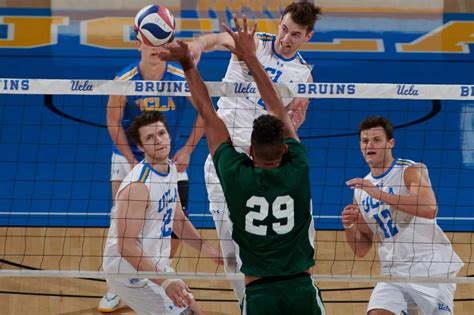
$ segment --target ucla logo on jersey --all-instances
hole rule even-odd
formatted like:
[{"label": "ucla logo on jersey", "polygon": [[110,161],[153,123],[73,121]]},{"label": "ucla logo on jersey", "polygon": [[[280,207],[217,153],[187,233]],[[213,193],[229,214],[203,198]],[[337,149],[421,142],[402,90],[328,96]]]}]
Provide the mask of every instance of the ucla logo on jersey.
[{"label": "ucla logo on jersey", "polygon": [[135,102],[142,112],[143,111],[173,111],[176,109],[176,105],[173,100],[172,97],[146,97],[138,99]]},{"label": "ucla logo on jersey", "polygon": [[474,96],[474,85],[472,86],[461,86],[460,96],[465,97],[470,96]]},{"label": "ucla logo on jersey", "polygon": [[355,84],[344,84],[322,83],[313,83],[305,84],[301,83],[297,85],[298,93],[301,94],[308,94],[331,95],[352,95],[356,93],[356,88]]},{"label": "ucla logo on jersey", "polygon": [[93,85],[87,80],[84,81],[80,80],[71,80],[71,91],[93,91]]},{"label": "ucla logo on jersey", "polygon": [[438,310],[441,311],[445,311],[451,313],[452,313],[452,312],[448,305],[447,305],[443,303],[438,303]]},{"label": "ucla logo on jersey", "polygon": [[[383,202],[368,195],[363,201],[362,199],[362,206],[363,210],[367,213],[371,210],[376,209],[385,204]],[[394,195],[395,193],[393,188],[391,187],[384,187],[380,185],[376,185],[378,188],[390,194]]]},{"label": "ucla logo on jersey", "polygon": [[177,189],[175,188],[171,189],[170,189],[164,193],[158,202],[158,213],[162,212],[164,210],[169,208],[169,204],[177,201]]},{"label": "ucla logo on jersey", "polygon": [[26,80],[12,79],[3,79],[1,82],[1,90],[6,91],[16,91],[20,90],[25,91],[30,89],[30,84],[29,80],[25,79]]}]

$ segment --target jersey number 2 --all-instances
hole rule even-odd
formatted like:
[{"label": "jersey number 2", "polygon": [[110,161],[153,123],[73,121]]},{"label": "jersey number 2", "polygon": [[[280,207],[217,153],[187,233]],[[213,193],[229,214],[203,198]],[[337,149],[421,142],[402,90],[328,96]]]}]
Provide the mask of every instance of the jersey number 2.
[{"label": "jersey number 2", "polygon": [[[261,223],[269,216],[269,202],[263,197],[253,196],[247,200],[246,206],[251,209],[255,209],[255,211],[248,212],[245,217],[245,230],[250,233],[263,236],[267,235],[268,226]],[[274,232],[278,234],[285,234],[291,231],[294,226],[294,200],[288,195],[283,196],[278,196],[271,205],[271,214],[277,219],[286,219],[286,223],[275,222],[271,224],[271,227]],[[260,221],[260,224],[255,224]]]}]

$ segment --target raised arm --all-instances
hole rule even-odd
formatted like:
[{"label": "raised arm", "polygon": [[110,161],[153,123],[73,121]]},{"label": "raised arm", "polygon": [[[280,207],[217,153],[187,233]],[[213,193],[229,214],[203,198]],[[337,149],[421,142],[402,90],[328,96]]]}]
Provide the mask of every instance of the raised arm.
[{"label": "raised arm", "polygon": [[[226,32],[222,32],[224,33],[210,34],[203,35],[194,39],[188,43],[190,52],[196,64],[199,62],[202,52],[209,52],[219,50],[227,50],[226,44],[233,47],[234,41],[230,35]],[[258,40],[256,36],[254,36],[254,40],[257,46]],[[233,59],[237,57],[232,56]]]},{"label": "raised arm", "polygon": [[218,116],[213,105],[206,86],[195,66],[193,59],[190,54],[188,44],[178,40],[177,42],[164,46],[164,49],[160,53],[160,58],[163,60],[180,62],[182,66],[188,83],[193,100],[193,105],[203,119],[205,131],[210,153],[213,155],[220,144],[230,141],[230,135],[223,121]]},{"label": "raised arm", "polygon": [[234,48],[230,45],[225,45],[231,52],[246,63],[252,73],[261,96],[266,106],[268,112],[282,121],[284,125],[284,136],[298,139],[296,130],[290,117],[287,112],[281,99],[271,80],[256,56],[256,45],[254,39],[257,25],[255,23],[251,31],[248,30],[247,18],[243,16],[243,30],[241,27],[236,16],[234,14],[234,19],[237,31],[234,33],[228,25],[223,25],[227,32],[234,39]]},{"label": "raised arm", "polygon": [[[204,133],[204,126],[203,119],[198,114],[193,124],[193,128],[186,142],[183,147],[178,150],[173,157],[173,161],[174,161],[177,167],[178,172],[184,172],[189,165],[190,158],[192,153],[196,147],[202,137]],[[193,103],[192,98],[190,98],[190,102]]]}]

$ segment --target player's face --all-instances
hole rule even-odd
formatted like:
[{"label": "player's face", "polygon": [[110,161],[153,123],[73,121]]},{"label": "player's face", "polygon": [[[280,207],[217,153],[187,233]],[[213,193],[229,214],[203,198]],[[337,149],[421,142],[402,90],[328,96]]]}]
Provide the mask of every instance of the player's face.
[{"label": "player's face", "polygon": [[138,42],[138,49],[141,53],[141,57],[144,62],[151,64],[156,64],[162,62],[162,61],[159,56],[159,52],[163,50],[163,47],[159,47],[149,46],[145,44]]},{"label": "player's face", "polygon": [[170,147],[171,141],[170,136],[165,126],[162,122],[156,122],[149,125],[144,126],[139,129],[140,134],[141,144],[139,148],[145,153],[143,154],[154,162],[165,162],[169,159]]},{"label": "player's face", "polygon": [[275,48],[278,53],[283,56],[289,58],[293,56],[303,43],[307,42],[312,36],[313,32],[307,33],[306,27],[298,24],[293,21],[290,14],[286,14],[279,22],[278,31],[275,44]]},{"label": "player's face", "polygon": [[391,162],[392,158],[392,149],[394,145],[394,139],[387,140],[387,137],[383,128],[381,127],[376,127],[371,129],[363,130],[360,134],[360,148],[365,160],[370,165],[368,166],[382,167]]}]

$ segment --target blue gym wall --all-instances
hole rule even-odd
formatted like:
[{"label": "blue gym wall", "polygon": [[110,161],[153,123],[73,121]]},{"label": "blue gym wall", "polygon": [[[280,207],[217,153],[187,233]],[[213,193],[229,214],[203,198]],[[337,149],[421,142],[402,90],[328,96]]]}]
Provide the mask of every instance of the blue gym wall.
[{"label": "blue gym wall", "polygon": [[[46,106],[44,96],[0,95],[0,226],[108,226],[111,202],[109,182],[111,143],[106,127],[106,97],[52,97],[56,113]],[[440,101],[334,100],[311,100],[306,122],[299,131],[310,155],[315,219],[319,229],[340,229],[341,225],[338,216],[343,206],[352,201],[352,192],[343,184],[350,178],[364,176],[368,171],[358,149],[357,123],[368,114],[381,114],[389,117],[397,128],[395,156],[423,162],[429,167],[432,182],[439,204],[439,222],[446,231],[474,231],[474,185],[474,101]],[[401,16],[378,18],[367,16],[324,17],[317,25],[313,42],[331,42],[337,38],[378,39],[383,43],[383,50],[378,52],[303,51],[304,58],[316,67],[313,73],[316,82],[474,84],[474,46],[466,44],[467,52],[459,53],[446,52],[408,53],[397,52],[395,43],[409,43],[452,21],[474,21],[473,14],[443,14],[436,17]],[[112,79],[117,72],[139,57],[134,49],[102,49],[81,44],[79,37],[79,23],[82,18],[70,18],[69,25],[59,26],[58,44],[35,48],[0,48],[0,78]],[[189,208],[193,222],[199,227],[212,227],[212,219],[208,216],[202,168],[207,152],[206,142],[202,140],[193,157],[189,170],[191,184]],[[224,75],[229,54],[225,52],[204,54],[199,66],[206,81],[220,81]],[[53,14],[47,9],[0,9],[0,16],[48,16]],[[190,127],[196,114],[189,107],[184,123]],[[8,37],[8,26],[0,22],[0,41]],[[182,11],[181,17],[198,18],[196,11]],[[182,32],[177,37],[187,38],[197,34]],[[64,114],[83,120],[84,124],[67,118]],[[230,13],[225,11],[224,18],[228,18]],[[217,16],[210,11],[209,16]]]}]

